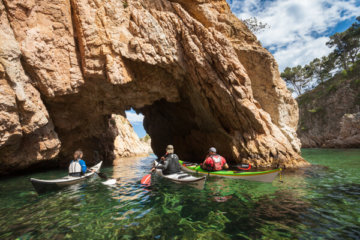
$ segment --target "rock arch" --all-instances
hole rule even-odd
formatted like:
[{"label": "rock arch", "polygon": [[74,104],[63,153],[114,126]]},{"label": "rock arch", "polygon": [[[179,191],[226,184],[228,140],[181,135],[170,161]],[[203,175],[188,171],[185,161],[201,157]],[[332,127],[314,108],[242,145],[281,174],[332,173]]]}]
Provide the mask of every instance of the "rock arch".
[{"label": "rock arch", "polygon": [[[124,114],[125,110],[132,108],[145,115],[144,126],[152,138],[152,146],[156,154],[161,154],[166,144],[172,143],[181,157],[186,160],[200,160],[209,146],[215,146],[226,157],[232,161],[252,162],[256,166],[277,166],[294,167],[308,164],[300,157],[300,143],[295,133],[298,116],[297,104],[279,76],[276,62],[268,51],[261,47],[255,36],[231,12],[225,0],[210,1],[164,0],[129,0],[125,2],[114,0],[76,0],[39,1],[4,0],[0,4],[1,38],[9,44],[0,47],[0,77],[6,98],[0,99],[2,114],[0,120],[13,123],[2,126],[0,144],[1,166],[6,170],[17,164],[17,168],[25,168],[37,162],[71,154],[76,145],[87,150],[90,163],[93,150],[98,151],[103,158],[110,160],[114,134],[109,117],[113,113]],[[34,148],[23,144],[27,141],[33,143]]]}]

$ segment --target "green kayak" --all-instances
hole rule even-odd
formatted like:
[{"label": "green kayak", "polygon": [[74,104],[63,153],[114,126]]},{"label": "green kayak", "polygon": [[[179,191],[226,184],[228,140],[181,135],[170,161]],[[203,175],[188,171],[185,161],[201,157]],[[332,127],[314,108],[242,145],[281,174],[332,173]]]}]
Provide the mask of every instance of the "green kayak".
[{"label": "green kayak", "polygon": [[241,179],[253,181],[266,182],[272,182],[275,178],[280,172],[282,168],[272,170],[255,172],[225,170],[210,172],[201,168],[200,165],[193,163],[186,163],[183,161],[179,160],[182,170],[189,172],[191,172],[205,175],[223,177],[237,179]]}]

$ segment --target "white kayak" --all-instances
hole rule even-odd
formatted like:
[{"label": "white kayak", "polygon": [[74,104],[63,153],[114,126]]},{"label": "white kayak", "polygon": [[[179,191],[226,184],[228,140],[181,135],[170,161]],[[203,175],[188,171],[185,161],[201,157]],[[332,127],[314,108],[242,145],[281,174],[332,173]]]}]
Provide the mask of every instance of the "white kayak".
[{"label": "white kayak", "polygon": [[204,176],[200,177],[196,177],[189,174],[185,172],[180,171],[182,172],[171,174],[165,175],[163,174],[161,169],[156,169],[156,174],[166,179],[177,182],[189,183],[194,182],[205,180],[206,177]]},{"label": "white kayak", "polygon": [[[196,182],[200,181],[205,180],[206,177],[204,176],[200,177],[196,177],[191,175],[187,173],[182,171],[177,173],[164,175],[162,171],[162,169],[156,169],[156,174],[166,179],[168,179],[175,182],[182,182],[187,183]],[[159,166],[163,166],[160,164],[156,161],[154,161],[154,166],[158,167]]]},{"label": "white kayak", "polygon": [[34,178],[30,178],[30,180],[35,189],[38,193],[42,193],[50,190],[54,190],[74,184],[78,183],[93,176],[94,174],[100,170],[102,163],[102,161],[90,168],[88,169],[93,170],[95,171],[93,172],[88,172],[84,174],[85,175],[79,177],[69,176],[69,175],[59,179],[47,180],[38,179]]}]

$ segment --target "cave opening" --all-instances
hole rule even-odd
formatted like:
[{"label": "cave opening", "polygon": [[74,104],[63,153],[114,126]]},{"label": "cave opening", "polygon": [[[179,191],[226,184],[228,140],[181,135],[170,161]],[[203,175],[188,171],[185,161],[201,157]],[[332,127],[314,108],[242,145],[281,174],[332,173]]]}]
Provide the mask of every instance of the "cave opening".
[{"label": "cave opening", "polygon": [[136,113],[136,111],[132,108],[130,108],[130,110],[125,111],[126,117],[127,119],[131,124],[134,130],[134,131],[140,139],[146,137],[144,136],[148,135],[145,129],[144,128],[143,123],[144,115],[141,113]]},{"label": "cave opening", "polygon": [[[231,162],[238,158],[241,146],[233,142],[233,135],[240,136],[242,134],[229,130],[232,123],[229,118],[225,118],[215,109],[211,99],[201,96],[192,84],[178,85],[170,84],[174,77],[162,69],[154,67],[150,68],[136,66],[137,70],[131,82],[117,86],[109,84],[98,78],[89,78],[78,94],[64,96],[50,99],[44,98],[47,108],[54,123],[56,133],[61,141],[61,159],[71,159],[73,153],[77,148],[81,148],[86,156],[89,164],[95,163],[101,160],[110,165],[116,157],[117,147],[119,152],[124,148],[116,146],[116,138],[122,137],[113,120],[113,115],[121,116],[125,120],[129,111],[133,116],[143,114],[143,123],[138,122],[134,127],[144,128],[143,134],[148,134],[151,139],[151,147],[154,154],[161,157],[164,153],[167,145],[172,144],[180,159],[193,162],[199,162],[203,161],[210,147],[215,147],[219,153]],[[64,160],[61,165],[66,166],[68,161]]]},{"label": "cave opening", "polygon": [[[113,125],[112,115],[116,114],[126,118],[126,111],[132,110],[144,116],[143,127],[151,139],[151,147],[155,155],[162,156],[167,145],[172,144],[180,159],[193,162],[199,162],[203,161],[210,147],[215,147],[229,162],[252,161],[256,160],[258,165],[268,166],[270,162],[274,162],[274,156],[282,156],[287,159],[286,149],[291,148],[286,139],[271,122],[271,118],[262,110],[260,103],[252,98],[249,79],[231,72],[232,68],[228,66],[229,73],[214,71],[220,67],[211,61],[200,67],[189,66],[183,61],[167,65],[158,65],[122,58],[123,65],[116,74],[123,77],[116,78],[105,71],[93,72],[84,72],[84,82],[74,92],[53,96],[42,95],[42,99],[49,114],[59,145],[49,151],[55,155],[59,152],[62,166],[67,166],[75,150],[81,147],[90,165],[102,160],[111,165],[116,156],[114,152],[116,148],[114,141],[119,135],[117,128]],[[185,57],[179,53],[179,59]]]},{"label": "cave opening", "polygon": [[[300,143],[296,135],[296,129],[298,117],[297,105],[279,75],[276,63],[270,53],[264,49],[244,25],[236,20],[229,11],[221,7],[221,17],[209,18],[207,7],[188,12],[185,1],[164,1],[160,4],[146,1],[142,4],[136,3],[130,9],[116,8],[110,3],[101,5],[78,1],[69,1],[54,13],[56,20],[50,15],[43,16],[41,11],[34,10],[30,15],[22,14],[22,18],[16,18],[18,7],[9,2],[3,15],[4,36],[14,44],[4,44],[0,71],[0,77],[6,90],[4,94],[11,104],[5,106],[4,122],[8,123],[0,154],[6,160],[3,168],[10,169],[14,166],[25,168],[37,162],[58,158],[63,166],[67,166],[76,148],[82,148],[90,165],[100,159],[111,164],[114,157],[114,140],[119,133],[111,125],[112,113],[125,117],[125,112],[131,108],[144,115],[144,127],[152,140],[151,146],[156,155],[162,155],[167,144],[172,144],[180,158],[187,161],[202,161],[209,147],[216,147],[219,153],[231,161],[251,161],[254,165],[263,166],[280,165],[295,166],[303,162],[300,153]],[[35,8],[53,9],[45,0]],[[92,9],[90,15],[82,14],[85,10]],[[211,25],[218,18],[219,24]],[[33,28],[33,24],[37,23],[39,27]]]},{"label": "cave opening", "polygon": [[147,155],[153,152],[151,145],[151,139],[145,130],[143,126],[143,120],[144,116],[140,113],[136,113],[136,111],[132,108],[128,109],[130,110],[126,110],[124,115],[120,114],[111,114],[111,118],[109,122],[109,129],[113,132],[115,137],[114,142],[114,152],[115,158],[132,157]]},{"label": "cave opening", "polygon": [[152,148],[155,155],[162,156],[165,152],[166,146],[170,144],[174,146],[175,151],[183,161],[199,162],[203,161],[210,147],[215,146],[219,151],[224,153],[228,158],[232,158],[226,152],[228,145],[231,141],[230,136],[220,128],[219,123],[215,122],[200,105],[192,104],[188,98],[184,98],[180,101],[176,102],[169,102],[164,99],[157,100],[152,104],[138,109],[144,116],[144,127],[151,138]]}]

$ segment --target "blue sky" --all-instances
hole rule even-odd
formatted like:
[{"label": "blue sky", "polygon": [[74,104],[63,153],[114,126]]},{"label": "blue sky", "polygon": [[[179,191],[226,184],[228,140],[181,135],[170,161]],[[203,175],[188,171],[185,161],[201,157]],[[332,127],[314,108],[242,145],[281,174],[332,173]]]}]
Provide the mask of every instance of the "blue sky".
[{"label": "blue sky", "polygon": [[[274,56],[279,66],[280,72],[286,67],[306,64],[317,57],[321,57],[330,53],[332,51],[325,45],[330,36],[337,32],[341,32],[345,30],[354,22],[356,17],[360,15],[360,0],[260,0],[227,0],[234,14],[240,19],[245,19],[255,17],[260,21],[268,24],[270,26],[260,33],[255,33],[258,39]],[[126,111],[127,117],[132,124],[137,134],[142,138],[146,133],[143,127],[143,115],[138,115],[133,111]]]},{"label": "blue sky", "polygon": [[280,72],[286,67],[292,67],[298,65],[303,65],[315,58],[329,54],[332,51],[325,45],[330,36],[337,32],[341,32],[345,30],[354,22],[356,17],[360,15],[360,0],[338,0],[334,1],[324,0],[246,0],[227,0],[234,14],[241,19],[245,19],[255,17],[260,21],[268,24],[270,27],[261,32],[256,34],[262,45],[268,49],[274,56],[279,65]]},{"label": "blue sky", "polygon": [[146,134],[146,132],[143,126],[143,122],[144,116],[141,114],[136,114],[136,113],[132,108],[130,111],[126,111],[126,116],[129,121],[132,125],[135,131],[140,138],[144,137]]}]

